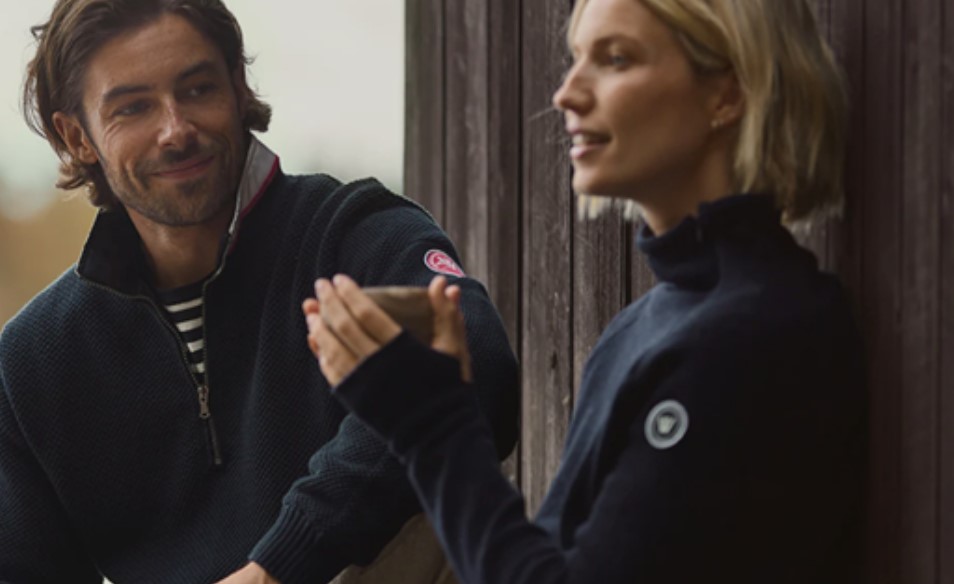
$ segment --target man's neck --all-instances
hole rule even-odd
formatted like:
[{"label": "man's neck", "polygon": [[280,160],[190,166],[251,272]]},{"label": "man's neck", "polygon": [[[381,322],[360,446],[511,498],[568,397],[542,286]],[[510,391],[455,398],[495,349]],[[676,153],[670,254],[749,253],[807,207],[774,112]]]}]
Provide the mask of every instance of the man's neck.
[{"label": "man's neck", "polygon": [[235,203],[227,206],[212,219],[199,225],[180,227],[174,227],[159,225],[146,219],[134,210],[128,209],[129,216],[140,235],[148,264],[154,279],[154,285],[160,290],[177,288],[198,282],[213,272],[219,261],[222,242],[232,218]]}]

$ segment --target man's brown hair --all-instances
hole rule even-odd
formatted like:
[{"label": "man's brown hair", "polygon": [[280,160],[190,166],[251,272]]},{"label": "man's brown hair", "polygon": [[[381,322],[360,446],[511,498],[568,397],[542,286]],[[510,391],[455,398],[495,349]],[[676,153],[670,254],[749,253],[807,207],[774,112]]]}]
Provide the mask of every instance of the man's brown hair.
[{"label": "man's brown hair", "polygon": [[[90,201],[95,207],[112,208],[119,204],[109,187],[100,164],[87,165],[73,158],[54,125],[53,116],[57,111],[77,117],[86,126],[82,103],[83,81],[90,58],[103,45],[120,34],[141,27],[168,13],[184,17],[221,50],[229,71],[234,73],[251,62],[245,54],[241,29],[235,18],[220,0],[58,0],[48,21],[31,29],[37,44],[36,56],[28,65],[23,93],[23,110],[28,126],[48,140],[61,160],[59,181],[56,186],[65,190],[87,186]],[[244,88],[246,105],[243,126],[246,130],[267,131],[271,116],[271,107],[259,99],[246,83]]]}]

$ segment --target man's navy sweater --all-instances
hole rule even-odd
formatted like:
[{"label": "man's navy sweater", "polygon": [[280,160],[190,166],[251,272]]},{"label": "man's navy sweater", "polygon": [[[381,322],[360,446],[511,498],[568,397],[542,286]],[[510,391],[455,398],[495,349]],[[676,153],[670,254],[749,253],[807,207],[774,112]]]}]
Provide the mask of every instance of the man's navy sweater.
[{"label": "man's navy sweater", "polygon": [[561,465],[535,522],[525,520],[523,499],[498,472],[492,437],[480,415],[473,388],[461,383],[456,361],[422,346],[405,333],[371,357],[335,390],[337,396],[386,439],[406,464],[412,482],[461,580],[467,584],[577,583],[676,584],[729,581],[734,584],[858,582],[866,408],[859,343],[843,290],[833,278],[818,271],[813,257],[798,246],[781,224],[770,197],[744,194],[702,206],[698,215],[658,238],[643,230],[638,243],[660,281],[648,294],[622,311],[603,333],[586,366]]},{"label": "man's navy sweater", "polygon": [[[116,583],[202,583],[223,578],[252,558],[285,584],[326,582],[350,563],[368,563],[418,507],[401,466],[382,443],[334,401],[307,344],[301,301],[313,294],[314,279],[344,272],[363,284],[426,285],[434,275],[423,260],[432,249],[457,257],[445,235],[422,209],[371,180],[344,185],[326,176],[283,176],[273,155],[253,139],[239,192],[236,216],[221,267],[205,286],[204,314],[210,419],[201,419],[197,384],[189,370],[184,347],[143,279],[144,263],[138,236],[124,212],[101,212],[78,265],[45,290],[4,329],[0,342],[0,581],[19,584],[100,582],[100,572]],[[499,453],[511,450],[516,437],[516,364],[498,317],[481,285],[460,277],[484,413],[492,419]]]}]

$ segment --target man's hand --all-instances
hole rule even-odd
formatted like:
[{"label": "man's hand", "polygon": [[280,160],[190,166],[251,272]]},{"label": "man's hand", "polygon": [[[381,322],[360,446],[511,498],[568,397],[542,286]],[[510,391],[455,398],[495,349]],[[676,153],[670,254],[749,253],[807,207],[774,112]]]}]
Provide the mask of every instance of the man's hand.
[{"label": "man's hand", "polygon": [[224,579],[219,581],[217,584],[279,584],[279,582],[273,578],[259,565],[252,561],[243,568]]}]

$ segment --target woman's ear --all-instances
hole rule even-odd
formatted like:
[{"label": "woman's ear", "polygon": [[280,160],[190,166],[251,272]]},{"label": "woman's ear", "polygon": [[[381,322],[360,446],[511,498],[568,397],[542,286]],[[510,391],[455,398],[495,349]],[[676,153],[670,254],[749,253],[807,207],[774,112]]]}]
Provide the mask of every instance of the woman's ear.
[{"label": "woman's ear", "polygon": [[719,128],[735,124],[742,118],[745,108],[745,99],[739,81],[733,71],[714,76],[708,80],[711,85],[711,90],[709,106],[710,117],[713,129]]},{"label": "woman's ear", "polygon": [[53,123],[56,131],[64,143],[71,157],[75,160],[87,165],[91,165],[99,162],[98,154],[81,123],[76,116],[68,115],[60,111],[53,113]]}]

